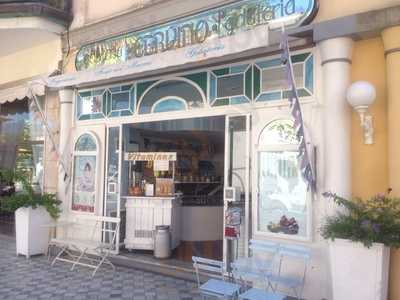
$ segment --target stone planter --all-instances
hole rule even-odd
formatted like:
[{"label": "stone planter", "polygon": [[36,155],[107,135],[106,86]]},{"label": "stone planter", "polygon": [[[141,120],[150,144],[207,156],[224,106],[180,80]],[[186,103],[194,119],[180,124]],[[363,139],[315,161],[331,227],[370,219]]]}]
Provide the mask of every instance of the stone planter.
[{"label": "stone planter", "polygon": [[44,207],[39,207],[35,209],[31,207],[27,208],[23,207],[15,211],[16,240],[16,251],[17,255],[24,255],[28,258],[32,255],[45,254],[47,251],[49,240],[49,227],[42,226],[51,223],[53,220]]},{"label": "stone planter", "polygon": [[375,244],[370,248],[366,248],[363,244],[341,239],[337,239],[329,243],[333,296],[333,300],[342,300],[346,299],[359,300],[387,300],[388,290],[390,248],[386,247],[382,244]]}]

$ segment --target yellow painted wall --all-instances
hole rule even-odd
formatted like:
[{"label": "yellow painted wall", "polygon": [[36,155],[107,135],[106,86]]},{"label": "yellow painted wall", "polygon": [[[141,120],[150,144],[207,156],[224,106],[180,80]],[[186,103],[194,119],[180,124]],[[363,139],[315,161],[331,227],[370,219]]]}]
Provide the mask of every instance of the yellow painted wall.
[{"label": "yellow painted wall", "polygon": [[32,48],[28,48],[10,55],[0,57],[0,84],[19,80],[43,74],[50,73],[56,70],[61,57],[61,40],[57,38],[53,41],[51,41]]},{"label": "yellow painted wall", "polygon": [[332,19],[337,18],[343,16],[374,10],[400,5],[400,0],[337,0],[320,0],[320,9],[315,21],[318,22],[324,20]]},{"label": "yellow painted wall", "polygon": [[371,106],[370,111],[374,118],[374,145],[364,145],[363,135],[358,114],[353,111],[352,116],[352,177],[353,195],[363,197],[363,198],[372,196],[380,192],[385,192],[388,188],[388,164],[387,123],[387,105],[386,82],[386,66],[383,43],[380,37],[355,43],[353,58],[351,78],[352,82],[362,80],[372,83],[375,87],[377,91],[377,98],[374,104]]},{"label": "yellow painted wall", "polygon": [[[388,101],[388,128],[389,164],[389,183],[393,190],[393,195],[399,197],[400,197],[400,155],[400,141],[399,137],[400,125],[400,104],[399,100],[400,88],[400,52],[388,53],[386,60],[387,79]],[[392,250],[391,257],[391,278],[390,300],[400,300],[400,250],[396,251]],[[386,52],[387,51],[392,51],[400,48],[400,26],[389,28],[382,32],[382,36]]]}]

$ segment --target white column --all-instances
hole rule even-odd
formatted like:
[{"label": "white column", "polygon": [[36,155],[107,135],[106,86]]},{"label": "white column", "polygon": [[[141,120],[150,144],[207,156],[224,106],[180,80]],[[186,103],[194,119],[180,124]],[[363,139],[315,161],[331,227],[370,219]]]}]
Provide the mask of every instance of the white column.
[{"label": "white column", "polygon": [[[346,95],[346,91],[350,84],[350,75],[353,44],[353,39],[344,37],[326,40],[319,43],[321,58],[323,78],[323,97],[322,101],[323,105],[324,143],[324,191],[329,191],[345,197],[351,196],[351,109],[347,102]],[[330,211],[334,206],[328,205]]]},{"label": "white column", "polygon": [[[59,90],[60,108],[60,123],[59,146],[60,155],[62,155],[66,150],[68,154],[70,149],[67,149],[69,145],[69,141],[72,137],[70,136],[70,132],[72,127],[73,113],[73,100],[74,90],[70,89]],[[60,164],[59,168],[58,179],[58,188],[57,192],[58,198],[63,203],[62,207],[64,213],[68,211],[68,199],[66,193],[66,184],[64,180],[65,173],[63,169]]]}]

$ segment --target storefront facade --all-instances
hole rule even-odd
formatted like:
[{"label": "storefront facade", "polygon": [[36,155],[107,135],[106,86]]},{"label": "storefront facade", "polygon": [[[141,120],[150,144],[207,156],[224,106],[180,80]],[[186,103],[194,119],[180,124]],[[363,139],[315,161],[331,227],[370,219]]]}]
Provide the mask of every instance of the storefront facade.
[{"label": "storefront facade", "polygon": [[[177,165],[181,155],[179,150],[193,152],[190,167],[196,169],[192,160],[213,162],[215,173],[208,173],[201,169],[176,172],[174,182],[204,185],[219,181],[223,191],[221,205],[211,206],[211,212],[221,208],[220,223],[216,222],[222,241],[222,258],[228,262],[235,256],[247,256],[249,239],[264,239],[312,247],[313,255],[304,296],[308,299],[331,299],[331,291],[327,242],[320,236],[319,229],[325,217],[336,210],[320,194],[329,190],[346,197],[353,195],[367,197],[391,187],[396,192],[396,110],[397,64],[399,43],[396,26],[399,22],[391,11],[400,9],[388,1],[381,7],[360,3],[358,10],[342,15],[344,3],[336,2],[338,15],[332,15],[326,3],[311,1],[278,1],[272,8],[261,1],[208,1],[202,4],[193,1],[176,14],[162,9],[180,2],[146,4],[131,13],[141,23],[129,28],[126,14],[112,18],[114,26],[100,39],[89,35],[110,24],[107,19],[72,30],[69,43],[76,47],[68,50],[72,54],[67,61],[65,74],[47,79],[49,90],[59,91],[60,119],[60,145],[62,166],[58,178],[58,194],[62,201],[64,217],[92,214],[122,217],[127,222],[132,184],[128,179],[132,173],[125,157],[126,152],[135,154],[177,152]],[[291,39],[291,58],[309,144],[313,157],[316,186],[315,194],[308,190],[298,171],[298,147],[293,131],[293,123],[288,103],[287,84],[279,50],[281,36],[279,19],[285,20],[286,29]],[[364,145],[358,117],[347,103],[346,92],[351,83],[358,80],[368,80],[377,88],[378,98],[371,111],[374,118],[375,140],[373,145]],[[232,207],[239,208],[241,213],[240,236],[235,246],[225,238],[225,216]],[[391,281],[395,282],[397,275],[397,255],[393,252]],[[286,229],[277,226],[284,216],[294,220]],[[390,300],[398,298],[396,286],[392,284]],[[121,232],[119,243],[123,246],[126,232]],[[178,140],[192,140],[189,147]],[[213,24],[223,24],[224,28],[214,28]],[[70,174],[70,180],[64,180],[66,173]],[[155,20],[143,16],[155,15]],[[267,29],[273,23],[277,29]],[[385,174],[376,179],[375,173]],[[176,187],[185,193],[185,187]],[[193,216],[202,212],[193,210]],[[189,230],[188,236],[196,234]]]}]

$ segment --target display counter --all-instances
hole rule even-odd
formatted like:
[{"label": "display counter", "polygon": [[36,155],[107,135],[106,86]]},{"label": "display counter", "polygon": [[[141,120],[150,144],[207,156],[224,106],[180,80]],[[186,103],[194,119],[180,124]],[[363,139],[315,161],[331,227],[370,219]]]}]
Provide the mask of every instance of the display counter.
[{"label": "display counter", "polygon": [[157,197],[135,196],[122,197],[126,199],[126,234],[124,242],[127,249],[132,250],[154,250],[154,234],[156,226],[163,225],[170,226],[171,236],[171,248],[174,249],[180,244],[181,218],[181,212],[180,197],[179,195],[171,197]]}]

